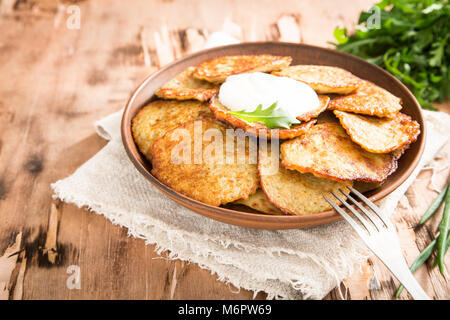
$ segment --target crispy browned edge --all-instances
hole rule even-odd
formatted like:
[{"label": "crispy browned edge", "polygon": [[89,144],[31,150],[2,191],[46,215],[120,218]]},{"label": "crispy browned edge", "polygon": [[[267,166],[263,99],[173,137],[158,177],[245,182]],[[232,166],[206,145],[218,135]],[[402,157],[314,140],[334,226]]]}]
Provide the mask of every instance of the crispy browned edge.
[{"label": "crispy browned edge", "polygon": [[262,182],[260,164],[260,152],[262,152],[261,148],[258,153],[258,160],[257,167],[258,177],[261,188],[266,196],[267,200],[273,205],[277,208],[283,213],[287,215],[298,216],[300,216],[299,215],[292,211],[280,206],[275,202],[273,201],[267,192]]},{"label": "crispy browned edge", "polygon": [[166,87],[169,83],[175,80],[185,73],[191,72],[188,76],[193,78],[197,81],[205,81],[192,77],[196,67],[188,67],[188,68],[174,77],[161,87],[155,91],[155,95],[162,99],[190,100],[193,99],[204,102],[208,101],[214,94],[218,93],[220,85],[214,88],[196,88],[182,87]]},{"label": "crispy browned edge", "polygon": [[405,145],[400,148],[393,150],[391,153],[396,160],[399,160],[410,147],[409,143],[408,145]]},{"label": "crispy browned edge", "polygon": [[[167,103],[170,103],[170,101],[177,101],[175,102],[179,103],[182,101],[195,101],[206,107],[207,107],[206,101],[201,101],[193,99],[182,100],[170,99],[157,99],[143,106],[138,112],[132,119],[131,131],[133,139],[133,140],[136,144],[139,150],[139,152],[143,154],[147,160],[151,161],[151,148],[149,149],[147,153],[145,153],[142,151],[135,138],[137,134],[136,129],[134,125],[135,119],[136,119],[141,116],[145,109],[150,106],[154,103],[160,101],[167,101]],[[205,118],[209,118],[214,119],[214,118],[213,114],[209,114],[204,116],[199,116],[199,118],[195,120],[200,120]],[[164,136],[167,132],[171,130],[172,129],[168,129],[163,135]],[[152,145],[153,147],[154,142],[157,140],[156,138]]]},{"label": "crispy browned edge", "polygon": [[224,122],[230,125],[235,128],[239,128],[255,136],[271,138],[272,134],[271,135],[272,130],[277,130],[279,134],[279,139],[291,139],[296,137],[304,133],[312,126],[316,123],[316,120],[312,120],[308,122],[293,126],[289,129],[271,129],[266,126],[262,124],[256,123],[257,127],[251,125],[244,120],[236,116],[229,113],[227,109],[218,102],[217,95],[214,95],[210,101],[209,106],[215,116],[219,121]]},{"label": "crispy browned edge", "polygon": [[[222,56],[224,57],[220,57],[212,58],[203,62],[197,66],[193,74],[193,76],[199,79],[214,83],[220,83],[224,81],[223,79],[224,75],[220,75],[215,77],[209,76],[205,76],[204,74],[200,74],[198,70],[204,65],[209,65],[212,61],[227,57],[228,56]],[[261,56],[269,56],[277,58],[279,58],[279,60],[285,60],[286,67],[289,66],[292,61],[292,57],[288,56],[276,56],[268,54],[261,54],[259,55],[241,55],[244,56],[256,57]],[[244,69],[236,73],[237,72],[233,72],[229,75],[240,74],[238,73],[243,73],[254,70],[256,68],[254,67],[250,68]]]},{"label": "crispy browned edge", "polygon": [[258,152],[257,164],[257,168],[259,183],[262,190],[266,196],[269,202],[285,214],[290,215],[296,216],[297,215],[289,210],[288,210],[277,205],[271,198],[265,188],[263,183],[262,182],[261,176],[260,159],[261,155],[260,154],[262,151],[260,148]]},{"label": "crispy browned edge", "polygon": [[393,155],[392,157],[393,161],[390,162],[389,167],[385,169],[386,174],[385,179],[379,180],[375,179],[371,179],[366,176],[360,176],[359,178],[345,179],[341,179],[328,175],[322,173],[318,173],[315,171],[311,169],[307,169],[301,166],[296,165],[292,165],[286,166],[284,162],[282,160],[282,164],[285,168],[290,169],[294,169],[302,173],[311,173],[317,177],[331,179],[331,180],[340,181],[360,181],[367,182],[380,183],[384,182],[389,175],[390,175],[397,169],[398,165],[395,157]]},{"label": "crispy browned edge", "polygon": [[[371,179],[366,176],[361,176],[357,178],[347,179],[340,179],[336,177],[315,171],[313,168],[307,168],[299,165],[289,164],[284,160],[284,157],[282,157],[281,163],[285,168],[290,169],[296,170],[302,173],[311,173],[317,177],[320,177],[330,179],[337,181],[349,181],[356,180],[366,182],[373,182],[380,183],[385,181],[387,177],[393,173],[398,167],[397,157],[391,153],[391,160],[389,164],[385,170],[385,179],[381,180]],[[283,149],[283,145],[290,143],[294,140],[289,140],[284,142],[280,146],[280,150],[282,155],[284,156]]]},{"label": "crispy browned edge", "polygon": [[[352,87],[349,92],[345,93],[346,94],[350,94],[352,93],[358,88],[360,79],[352,73],[342,68],[338,67],[331,66],[311,65],[300,65],[302,66],[310,66],[327,67],[331,67],[335,68],[340,69],[348,73],[352,78],[347,84],[347,86],[343,85],[333,85],[325,84],[322,82],[317,81],[315,82],[309,82],[295,79],[295,80],[306,84],[311,86],[311,87],[315,86],[315,87],[319,86],[326,87],[333,89],[337,89],[348,88]],[[278,76],[288,77],[293,79],[295,78],[293,78],[286,75],[280,74],[283,72],[283,68],[282,70],[276,71],[272,71],[271,74]],[[299,65],[293,65],[286,68],[299,66]]]}]

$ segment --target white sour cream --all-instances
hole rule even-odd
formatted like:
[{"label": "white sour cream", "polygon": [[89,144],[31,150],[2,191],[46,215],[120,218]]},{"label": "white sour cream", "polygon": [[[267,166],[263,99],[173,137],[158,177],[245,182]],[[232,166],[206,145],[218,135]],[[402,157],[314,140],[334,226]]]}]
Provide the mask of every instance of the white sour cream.
[{"label": "white sour cream", "polygon": [[251,112],[255,110],[260,103],[263,109],[270,107],[273,103],[277,102],[277,108],[281,108],[294,117],[296,117],[318,108],[320,104],[318,96],[313,89],[306,84],[286,77],[281,77],[259,72],[246,73],[230,76],[226,80],[220,87],[219,96],[219,100],[224,106],[233,111],[242,111]]}]

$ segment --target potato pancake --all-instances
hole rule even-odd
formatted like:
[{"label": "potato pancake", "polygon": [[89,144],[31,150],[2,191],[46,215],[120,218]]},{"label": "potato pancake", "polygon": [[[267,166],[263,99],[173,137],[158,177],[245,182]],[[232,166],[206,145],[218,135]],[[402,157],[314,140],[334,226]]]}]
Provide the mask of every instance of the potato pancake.
[{"label": "potato pancake", "polygon": [[317,118],[320,114],[326,110],[330,99],[328,96],[324,95],[318,95],[319,101],[320,102],[319,107],[315,110],[305,113],[300,116],[297,117],[298,120],[304,121],[308,121],[313,118]]},{"label": "potato pancake", "polygon": [[250,153],[250,143],[254,143],[248,137],[244,137],[244,145],[240,144],[235,134],[224,125],[214,119],[204,119],[202,120],[190,121],[168,132],[161,138],[155,141],[151,150],[153,167],[152,174],[162,182],[174,190],[194,199],[210,205],[217,206],[240,199],[247,199],[259,186],[259,181],[256,163],[252,163]]},{"label": "potato pancake", "polygon": [[353,92],[358,87],[360,79],[351,73],[343,69],[337,67],[313,65],[297,65],[288,67],[280,71],[275,71],[271,73],[278,76],[288,77],[307,84],[319,93],[330,93],[347,94]]},{"label": "potato pancake", "polygon": [[151,147],[155,140],[160,138],[168,131],[188,121],[193,120],[207,118],[215,118],[208,106],[197,101],[157,100],[142,108],[132,120],[132,131],[134,139],[140,151],[150,160],[151,158]]},{"label": "potato pancake", "polygon": [[228,76],[242,73],[253,72],[269,72],[283,69],[291,64],[292,58],[288,56],[258,55],[238,55],[236,56],[227,56],[211,59],[200,64],[195,70],[194,75],[196,78],[215,83],[221,83],[225,81]]},{"label": "potato pancake", "polygon": [[308,173],[304,174],[297,171],[284,168],[279,162],[279,155],[271,156],[270,148],[265,149],[261,148],[259,153],[258,162],[258,170],[262,188],[267,197],[274,205],[287,214],[296,215],[309,215],[323,212],[331,209],[331,207],[324,199],[322,195],[326,195],[338,203],[330,193],[332,191],[344,196],[337,190],[340,189],[347,193],[350,191],[346,188],[352,185],[352,181],[340,182],[329,179],[315,177],[314,175]]},{"label": "potato pancake", "polygon": [[260,189],[259,189],[247,199],[240,199],[234,202],[237,204],[241,204],[261,212],[272,215],[283,215],[284,213],[272,204],[268,199],[264,192]]},{"label": "potato pancake", "polygon": [[219,91],[219,85],[213,84],[209,82],[195,78],[193,75],[196,67],[190,67],[183,72],[179,74],[155,92],[158,97],[165,99],[169,99],[186,100],[193,99],[201,101],[206,101]]},{"label": "potato pancake", "polygon": [[282,162],[283,166],[289,169],[294,169],[304,173],[312,173],[316,176],[342,181],[347,180],[357,180],[369,182],[383,182],[397,167],[397,162],[395,158],[392,154],[377,154],[368,152],[352,141],[344,129],[338,123],[322,123],[314,126],[305,134],[292,140],[287,141],[281,144]]},{"label": "potato pancake", "polygon": [[381,117],[390,117],[397,113],[402,108],[400,104],[401,100],[384,89],[368,81],[361,80],[358,88],[355,92],[348,95],[335,97],[331,99],[328,105],[328,109],[335,110],[344,111]]},{"label": "potato pancake", "polygon": [[298,136],[302,134],[308,130],[315,122],[315,120],[294,125],[287,129],[282,128],[278,129],[271,129],[265,125],[259,122],[249,122],[235,115],[229,113],[227,108],[221,104],[216,95],[211,100],[209,106],[211,110],[214,114],[217,119],[221,121],[229,124],[235,128],[239,128],[255,136],[263,136],[269,139],[275,134],[273,133],[277,131],[279,139],[290,139]]},{"label": "potato pancake", "polygon": [[389,118],[381,118],[354,114],[336,110],[335,109],[334,113],[352,140],[366,150],[375,153],[388,153],[416,141],[420,131],[420,125],[410,117],[402,113],[398,113]]}]

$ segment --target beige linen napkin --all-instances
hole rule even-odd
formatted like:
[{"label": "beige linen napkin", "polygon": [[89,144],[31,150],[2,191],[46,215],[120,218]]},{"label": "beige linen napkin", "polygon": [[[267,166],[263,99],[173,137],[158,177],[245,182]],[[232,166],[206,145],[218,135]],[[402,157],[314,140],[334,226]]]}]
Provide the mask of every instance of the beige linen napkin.
[{"label": "beige linen napkin", "polygon": [[[110,141],[105,147],[68,177],[53,184],[54,197],[81,207],[85,207],[128,229],[129,235],[145,239],[147,243],[156,245],[158,252],[169,250],[171,258],[195,263],[217,275],[219,280],[228,282],[239,288],[244,288],[255,292],[264,291],[268,293],[268,298],[282,298],[293,299],[308,298],[319,299],[323,297],[348,275],[367,252],[364,245],[344,221],[308,229],[273,231],[250,229],[224,224],[201,216],[181,206],[164,196],[148,182],[135,168],[127,156],[122,143],[119,129],[122,112],[120,111],[98,121],[95,125],[98,135]],[[386,215],[392,214],[399,200],[425,164],[431,161],[437,152],[446,142],[450,135],[450,116],[442,113],[424,111],[428,133],[425,152],[419,166],[407,181],[390,195],[378,203]]]}]

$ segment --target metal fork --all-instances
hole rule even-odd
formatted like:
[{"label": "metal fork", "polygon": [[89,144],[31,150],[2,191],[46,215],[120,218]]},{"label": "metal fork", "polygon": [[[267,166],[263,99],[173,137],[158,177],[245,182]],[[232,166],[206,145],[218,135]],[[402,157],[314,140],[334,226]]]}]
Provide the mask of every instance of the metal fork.
[{"label": "metal fork", "polygon": [[324,199],[347,221],[372,251],[386,266],[411,295],[416,300],[430,300],[430,299],[415,279],[409,269],[403,257],[397,236],[394,228],[389,219],[383,216],[378,207],[372,202],[358,191],[349,186],[351,193],[364,203],[370,210],[367,209],[353,197],[339,189],[340,193],[352,202],[363,214],[362,214],[349,204],[340,196],[333,192],[330,193],[349,210],[354,215],[352,217],[334,202],[330,200],[327,196],[323,195]]}]

